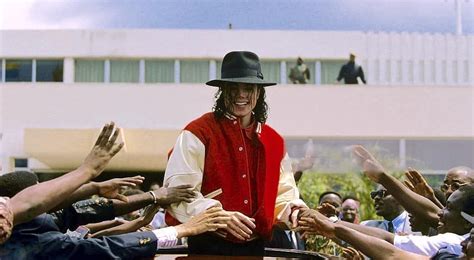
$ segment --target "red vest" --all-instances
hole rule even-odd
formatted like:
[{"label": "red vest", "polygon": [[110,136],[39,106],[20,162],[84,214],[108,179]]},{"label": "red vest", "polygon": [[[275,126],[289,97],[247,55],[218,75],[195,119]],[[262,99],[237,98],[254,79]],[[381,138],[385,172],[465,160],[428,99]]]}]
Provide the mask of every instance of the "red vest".
[{"label": "red vest", "polygon": [[[280,173],[280,163],[284,156],[284,140],[277,132],[267,125],[263,126],[257,135],[260,143],[263,162],[258,163],[257,171],[256,190],[251,190],[250,185],[248,168],[244,139],[238,120],[232,120],[225,117],[218,119],[212,113],[208,113],[186,125],[185,129],[193,133],[205,145],[205,158],[201,194],[205,195],[218,189],[222,189],[222,193],[214,198],[222,203],[224,209],[228,211],[238,211],[256,220],[256,233],[265,238],[270,239],[274,218],[274,212]],[[252,212],[252,195],[256,191],[257,202],[258,208],[256,212]]]}]

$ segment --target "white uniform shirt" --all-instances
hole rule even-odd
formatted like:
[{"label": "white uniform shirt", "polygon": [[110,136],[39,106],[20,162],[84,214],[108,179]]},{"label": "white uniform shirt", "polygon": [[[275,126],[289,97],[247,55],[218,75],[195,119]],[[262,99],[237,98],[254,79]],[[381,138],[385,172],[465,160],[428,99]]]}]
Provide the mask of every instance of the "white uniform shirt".
[{"label": "white uniform shirt", "polygon": [[438,251],[443,250],[443,252],[446,252],[457,255],[461,255],[462,249],[460,243],[467,238],[469,234],[463,235],[463,236],[452,233],[445,233],[430,237],[426,236],[413,236],[415,235],[402,236],[394,235],[394,244],[396,247],[406,251],[431,257],[435,255]]}]

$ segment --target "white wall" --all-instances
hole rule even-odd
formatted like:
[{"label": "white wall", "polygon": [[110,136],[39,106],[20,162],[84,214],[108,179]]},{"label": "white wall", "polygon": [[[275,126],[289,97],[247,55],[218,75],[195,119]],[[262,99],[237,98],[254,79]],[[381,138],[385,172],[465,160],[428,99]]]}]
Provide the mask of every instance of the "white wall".
[{"label": "white wall", "polygon": [[[473,115],[474,89],[467,87],[439,86],[401,87],[366,86],[357,87],[339,86],[325,86],[321,87],[309,86],[281,85],[267,88],[267,99],[270,106],[269,123],[286,137],[346,137],[379,138],[418,137],[435,139],[440,138],[474,138],[474,119]],[[7,166],[7,158],[14,156],[21,157],[25,156],[23,145],[23,132],[25,128],[64,128],[68,129],[99,128],[106,122],[113,120],[120,126],[124,128],[155,129],[182,129],[189,121],[212,109],[215,88],[201,85],[185,85],[95,84],[9,83],[1,85],[1,101],[3,141],[3,164]]]}]

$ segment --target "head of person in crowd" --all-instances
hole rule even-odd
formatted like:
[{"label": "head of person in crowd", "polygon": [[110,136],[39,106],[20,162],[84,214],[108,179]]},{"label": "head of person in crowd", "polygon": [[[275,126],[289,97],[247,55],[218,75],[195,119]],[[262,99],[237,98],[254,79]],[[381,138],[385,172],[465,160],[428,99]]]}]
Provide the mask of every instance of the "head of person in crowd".
[{"label": "head of person in crowd", "polygon": [[355,62],[356,55],[354,54],[356,53],[350,53],[349,57],[349,61],[351,62]]},{"label": "head of person in crowd", "polygon": [[[134,220],[140,217],[142,212],[141,209],[127,213],[127,214],[122,216],[123,218],[124,219],[129,221]],[[145,193],[143,191],[139,189],[133,188],[134,189],[129,189],[124,192],[123,195],[128,196],[141,194]]]},{"label": "head of person in crowd", "polygon": [[16,172],[11,172],[0,176],[0,196],[7,197],[12,197],[24,189],[38,183],[38,178],[36,174],[28,171],[14,171]]},{"label": "head of person in crowd", "polygon": [[298,57],[297,60],[297,65],[302,65],[304,62],[302,58],[300,57]]},{"label": "head of person in crowd", "polygon": [[358,199],[352,196],[347,196],[343,198],[342,203],[342,210],[340,215],[340,219],[347,222],[358,224],[360,220],[359,215],[360,203]]},{"label": "head of person in crowd", "polygon": [[212,80],[206,83],[207,85],[214,86],[219,88],[215,96],[216,100],[213,110],[214,114],[217,118],[221,118],[230,114],[238,119],[244,127],[251,123],[252,118],[258,122],[265,123],[267,119],[267,114],[268,106],[265,100],[265,87],[277,84],[265,81],[262,73],[258,56],[252,52],[244,51],[234,51],[227,54],[223,60],[221,74],[221,79]]},{"label": "head of person in crowd", "polygon": [[441,191],[443,191],[445,195],[446,199],[448,199],[451,194],[460,187],[466,184],[474,183],[474,172],[471,168],[463,166],[458,166],[448,170],[442,185],[441,186]]},{"label": "head of person in crowd", "polygon": [[161,188],[161,185],[157,182],[152,182],[150,186],[149,190],[157,190]]},{"label": "head of person in crowd", "polygon": [[[467,238],[462,242],[461,243],[463,255],[459,258],[462,259],[474,259],[474,227],[472,228],[471,228],[470,232]],[[462,212],[461,214],[465,220],[474,225],[474,215],[470,215],[465,212]]]},{"label": "head of person in crowd", "polygon": [[320,195],[318,204],[321,206],[322,204],[327,203],[331,205],[335,208],[336,212],[336,216],[340,216],[339,215],[341,211],[342,200],[342,196],[338,193],[334,191],[328,191],[324,192]]},{"label": "head of person in crowd", "polygon": [[474,215],[474,184],[469,184],[462,186],[451,194],[448,199],[445,207],[438,213],[439,218],[438,229],[437,227],[439,233],[444,233],[448,232],[457,234],[462,235],[467,234],[471,229],[474,226],[460,214],[463,212],[469,215]]},{"label": "head of person in crowd", "polygon": [[403,213],[404,209],[393,196],[389,194],[387,190],[381,185],[378,185],[375,191],[371,191],[370,195],[374,202],[374,207],[377,215],[382,217],[386,220],[391,221],[401,214]]},{"label": "head of person in crowd", "polygon": [[428,222],[421,218],[418,218],[410,213],[408,213],[410,225],[413,232],[420,232],[424,235],[430,235],[430,227],[429,222]]}]

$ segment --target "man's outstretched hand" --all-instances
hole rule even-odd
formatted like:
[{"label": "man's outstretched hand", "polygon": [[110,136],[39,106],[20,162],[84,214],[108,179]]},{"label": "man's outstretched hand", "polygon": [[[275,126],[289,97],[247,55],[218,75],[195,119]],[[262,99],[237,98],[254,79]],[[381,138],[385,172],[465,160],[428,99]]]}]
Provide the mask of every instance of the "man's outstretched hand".
[{"label": "man's outstretched hand", "polygon": [[378,162],[372,154],[366,150],[363,146],[359,145],[355,145],[353,148],[353,154],[362,168],[365,175],[373,181],[379,183],[382,176],[385,172],[385,170],[382,165]]},{"label": "man's outstretched hand", "polygon": [[180,202],[182,201],[190,203],[196,195],[196,194],[192,189],[191,191],[192,186],[188,185],[181,185],[179,186],[166,188],[162,187],[158,189],[153,191],[154,192],[157,199],[157,204],[161,205],[162,206],[166,206],[170,204]]},{"label": "man's outstretched hand", "polygon": [[112,179],[102,182],[96,183],[98,190],[98,195],[107,198],[112,199],[116,199],[120,200],[124,202],[128,202],[128,198],[120,193],[120,188],[123,186],[130,187],[134,187],[139,184],[143,183],[144,177],[140,176],[133,176],[135,177],[117,178]]},{"label": "man's outstretched hand", "polygon": [[176,226],[176,229],[178,233],[178,238],[190,236],[194,236],[206,232],[210,232],[215,231],[219,229],[225,229],[230,218],[226,212],[220,207],[212,207],[188,220],[186,223]]},{"label": "man's outstretched hand", "polygon": [[120,129],[115,127],[115,125],[112,121],[110,124],[106,124],[103,128],[94,146],[91,151],[87,156],[82,164],[79,168],[91,174],[91,178],[97,177],[105,168],[113,156],[118,153],[123,146],[123,143],[115,144],[120,132]]}]

